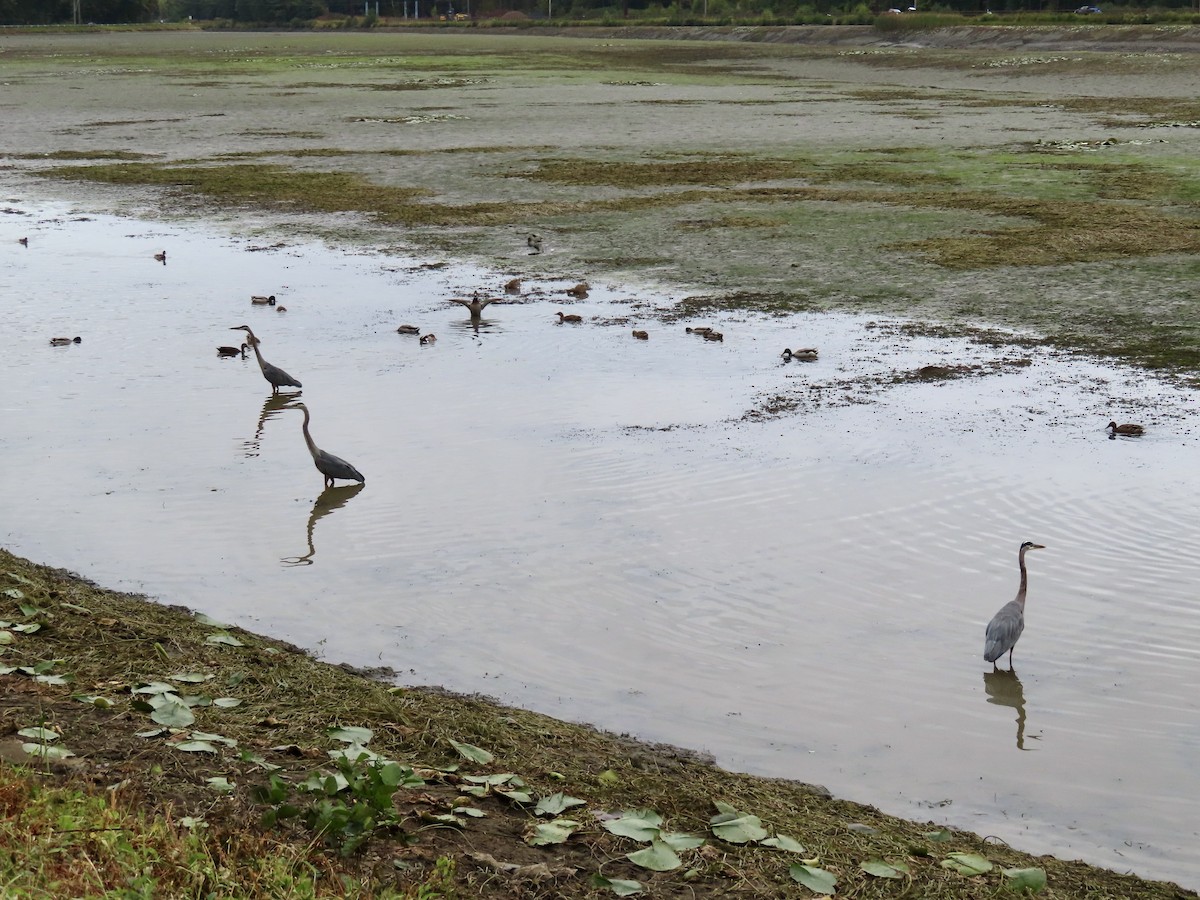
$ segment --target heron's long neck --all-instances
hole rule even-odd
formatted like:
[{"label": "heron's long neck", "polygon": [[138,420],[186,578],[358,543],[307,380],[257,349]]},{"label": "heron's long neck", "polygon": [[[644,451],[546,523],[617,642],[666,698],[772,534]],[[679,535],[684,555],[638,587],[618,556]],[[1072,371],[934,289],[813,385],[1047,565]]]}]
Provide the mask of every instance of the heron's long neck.
[{"label": "heron's long neck", "polygon": [[1015,601],[1023,611],[1025,604],[1028,578],[1025,560],[1026,548],[1022,548],[1019,554],[1020,580],[1019,588],[1016,596]]},{"label": "heron's long neck", "polygon": [[308,409],[303,407],[304,418],[302,426],[303,435],[311,455],[316,459],[318,455],[318,449],[309,432],[309,424],[310,418]]},{"label": "heron's long neck", "polygon": [[258,341],[251,332],[247,332],[248,336],[250,339],[249,343],[254,351],[261,370],[262,369],[265,374],[265,363],[258,346]]}]

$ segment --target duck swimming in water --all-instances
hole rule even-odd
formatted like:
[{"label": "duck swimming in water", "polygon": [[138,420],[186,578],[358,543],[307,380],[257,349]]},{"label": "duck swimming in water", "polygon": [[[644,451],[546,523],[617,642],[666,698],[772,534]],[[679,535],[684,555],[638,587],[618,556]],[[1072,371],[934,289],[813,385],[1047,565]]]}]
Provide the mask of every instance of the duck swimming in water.
[{"label": "duck swimming in water", "polygon": [[398,334],[414,335],[418,335],[420,330],[417,326],[407,325],[401,325],[396,330]]},{"label": "duck swimming in water", "polygon": [[244,359],[246,351],[250,345],[246,343],[242,343],[240,347],[226,346],[217,346],[218,355],[222,357],[231,357],[241,355]]},{"label": "duck swimming in water", "polygon": [[164,264],[165,266],[166,262],[167,254],[165,250],[154,255],[154,259]]},{"label": "duck swimming in water", "polygon": [[1110,431],[1110,436],[1122,435],[1127,436],[1140,436],[1145,434],[1145,428],[1137,424],[1122,424],[1118,425],[1115,421],[1111,421],[1105,428]]},{"label": "duck swimming in water", "polygon": [[582,316],[577,314],[566,314],[560,311],[555,313],[559,318],[558,324],[569,323],[581,323],[583,320]]},{"label": "duck swimming in water", "polygon": [[632,335],[635,339],[644,340],[648,340],[649,336],[648,331],[642,330],[633,330]]},{"label": "duck swimming in water", "polygon": [[274,295],[265,296],[263,295],[251,295],[251,301],[252,305],[265,305],[276,306],[276,299]]},{"label": "duck swimming in water", "polygon": [[77,336],[73,338],[55,337],[50,339],[50,344],[53,346],[64,346],[81,343],[81,337]]},{"label": "duck swimming in water", "polygon": [[419,339],[419,343],[423,345],[430,345],[436,342],[437,338],[434,334],[430,333],[431,334],[422,335]]},{"label": "duck swimming in water", "polygon": [[818,352],[817,348],[801,348],[795,350],[785,349],[781,355],[782,359],[786,362],[794,359],[802,361],[812,361],[818,359]]}]

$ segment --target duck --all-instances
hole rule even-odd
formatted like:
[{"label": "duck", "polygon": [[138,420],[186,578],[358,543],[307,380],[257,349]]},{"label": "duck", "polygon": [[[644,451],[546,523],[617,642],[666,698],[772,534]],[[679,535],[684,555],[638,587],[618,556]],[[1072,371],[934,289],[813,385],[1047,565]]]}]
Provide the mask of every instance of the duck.
[{"label": "duck", "polygon": [[407,325],[408,324],[399,326],[396,330],[398,334],[417,335],[421,332],[417,326]]},{"label": "duck", "polygon": [[541,237],[535,234],[529,234],[527,237],[527,245],[531,250],[533,254],[538,254],[542,252],[542,241]]},{"label": "duck", "polygon": [[419,343],[423,345],[430,345],[436,342],[437,338],[434,334],[430,333],[431,334],[422,335],[419,339]]},{"label": "duck", "polygon": [[231,357],[240,355],[244,358],[246,350],[250,347],[248,343],[242,343],[240,347],[228,346],[217,346],[218,355],[222,357]]},{"label": "duck", "polygon": [[276,306],[276,299],[274,295],[265,296],[263,295],[252,295],[250,298],[252,305],[265,305]]},{"label": "duck", "polygon": [[27,237],[22,237],[18,239],[18,243],[26,247],[28,246],[29,240]]},{"label": "duck", "polygon": [[167,256],[167,254],[165,250],[154,255],[154,260],[161,262],[165,265]]},{"label": "duck", "polygon": [[583,320],[582,316],[577,314],[566,314],[560,311],[556,312],[556,314],[559,318],[559,324],[568,323],[581,323]]},{"label": "duck", "polygon": [[287,308],[284,306],[280,305],[276,307],[276,311],[279,313],[283,313],[287,312]]},{"label": "duck", "polygon": [[818,359],[818,352],[817,348],[801,348],[795,350],[785,349],[781,355],[782,359],[786,362],[791,360],[810,361]]},{"label": "duck", "polygon": [[704,335],[712,331],[713,329],[709,327],[688,327],[684,330],[689,334]]},{"label": "duck", "polygon": [[81,343],[81,337],[77,336],[73,338],[61,337],[55,337],[50,339],[50,344],[53,346],[64,346]]},{"label": "duck", "polygon": [[635,339],[644,340],[648,340],[649,336],[648,332],[644,330],[633,330],[632,335]]},{"label": "duck", "polygon": [[713,330],[708,330],[702,335],[705,340],[723,342],[723,334]]},{"label": "duck", "polygon": [[574,297],[581,299],[586,298],[590,289],[590,285],[585,282],[581,282],[566,290],[565,293]]},{"label": "duck", "polygon": [[1111,432],[1111,436],[1121,435],[1130,436],[1140,436],[1145,434],[1145,429],[1142,425],[1128,423],[1118,425],[1115,421],[1111,421],[1105,428]]},{"label": "duck", "polygon": [[456,303],[465,307],[469,310],[472,319],[478,319],[481,315],[483,310],[491,303],[499,301],[501,298],[480,298],[476,291],[470,300],[466,300],[458,298],[448,298],[448,301]]},{"label": "duck", "polygon": [[522,279],[518,278],[513,278],[505,283],[504,288],[505,293],[510,294],[519,294],[521,290]]}]

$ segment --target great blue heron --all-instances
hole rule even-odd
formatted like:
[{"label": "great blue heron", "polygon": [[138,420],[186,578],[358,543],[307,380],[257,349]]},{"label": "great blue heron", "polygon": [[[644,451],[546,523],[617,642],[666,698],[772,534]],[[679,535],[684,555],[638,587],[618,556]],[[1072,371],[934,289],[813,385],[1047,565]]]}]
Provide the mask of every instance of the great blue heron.
[{"label": "great blue heron", "polygon": [[582,316],[577,314],[566,314],[560,311],[556,312],[556,314],[559,318],[558,324],[569,323],[581,323],[583,320]]},{"label": "great blue heron", "polygon": [[481,299],[476,292],[469,301],[458,298],[448,298],[449,302],[453,302],[462,305],[468,309],[472,320],[476,320],[480,318],[483,310],[491,303],[500,301],[499,297]]},{"label": "great blue heron", "polygon": [[1020,545],[1019,552],[1020,584],[1015,598],[1000,609],[988,624],[986,632],[984,659],[995,666],[996,660],[1007,652],[1009,656],[1009,668],[1012,669],[1012,652],[1024,628],[1024,613],[1027,585],[1027,574],[1025,556],[1029,550],[1043,549],[1045,546],[1027,541]]},{"label": "great blue heron", "polygon": [[1136,424],[1124,424],[1118,425],[1115,421],[1111,421],[1105,428],[1110,431],[1110,436],[1122,435],[1127,436],[1139,436],[1144,434],[1145,430],[1143,426]]},{"label": "great blue heron", "polygon": [[278,367],[264,360],[258,346],[259,342],[248,325],[233,327],[229,330],[244,330],[248,336],[248,342],[254,351],[264,378],[272,385],[273,393],[278,392],[279,387],[286,386],[303,387],[300,382]]},{"label": "great blue heron", "polygon": [[310,435],[309,428],[310,416],[308,408],[302,403],[295,403],[293,407],[303,411],[304,415],[302,429],[305,440],[316,467],[324,475],[326,487],[332,487],[335,479],[353,480],[365,484],[365,477],[352,465],[346,461],[317,447]]},{"label": "great blue heron", "polygon": [[265,296],[263,295],[251,295],[251,301],[252,305],[265,305],[276,306],[276,299],[274,295]]},{"label": "great blue heron", "polygon": [[785,349],[781,355],[782,359],[786,362],[793,360],[806,361],[813,361],[818,359],[818,352],[817,348],[801,348],[795,350]]}]

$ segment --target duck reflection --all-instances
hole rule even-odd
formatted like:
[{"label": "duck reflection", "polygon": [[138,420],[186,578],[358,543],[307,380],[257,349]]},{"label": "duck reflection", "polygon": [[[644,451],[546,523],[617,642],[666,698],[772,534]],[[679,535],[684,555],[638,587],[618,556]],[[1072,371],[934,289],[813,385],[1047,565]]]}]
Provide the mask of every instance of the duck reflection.
[{"label": "duck reflection", "polygon": [[1016,710],[1016,745],[1019,750],[1025,750],[1025,730],[1026,720],[1025,701],[1022,684],[1014,670],[997,670],[984,673],[984,685],[988,703],[1012,708]]},{"label": "duck reflection", "polygon": [[316,499],[309,517],[307,527],[307,538],[308,552],[302,556],[282,558],[281,562],[288,567],[311,565],[316,552],[313,537],[316,523],[325,516],[342,507],[352,498],[365,488],[365,484],[356,484],[348,486],[326,488]]},{"label": "duck reflection", "polygon": [[260,452],[260,445],[266,421],[273,417],[286,408],[289,402],[298,399],[303,392],[296,392],[288,394],[272,394],[267,397],[263,404],[253,438],[244,442],[244,456],[249,457],[257,457]]}]

